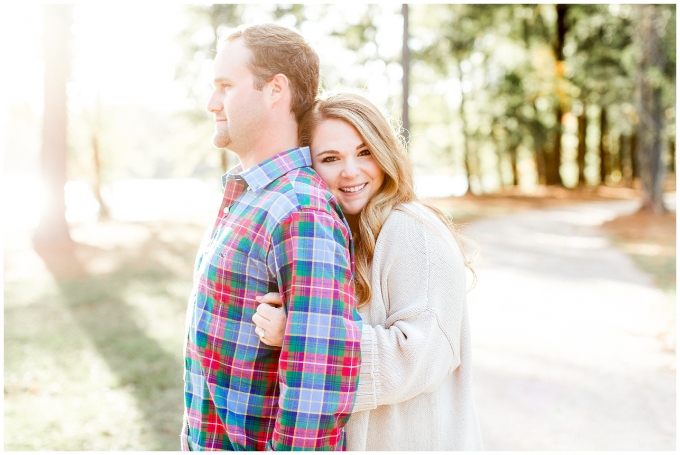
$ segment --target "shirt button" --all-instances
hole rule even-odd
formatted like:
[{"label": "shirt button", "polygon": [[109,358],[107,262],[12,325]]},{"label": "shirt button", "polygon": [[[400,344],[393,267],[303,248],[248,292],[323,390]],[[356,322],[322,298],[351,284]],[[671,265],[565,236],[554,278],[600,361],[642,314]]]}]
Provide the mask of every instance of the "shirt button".
[{"label": "shirt button", "polygon": [[223,213],[228,214],[229,212],[229,207],[224,207],[223,209]]}]

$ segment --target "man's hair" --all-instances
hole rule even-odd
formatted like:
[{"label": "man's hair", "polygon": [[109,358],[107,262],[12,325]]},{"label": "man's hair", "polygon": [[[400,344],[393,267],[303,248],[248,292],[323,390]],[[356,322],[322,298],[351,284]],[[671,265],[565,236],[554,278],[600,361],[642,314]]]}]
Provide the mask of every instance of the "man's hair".
[{"label": "man's hair", "polygon": [[285,75],[288,79],[292,97],[291,108],[298,122],[306,111],[311,107],[318,93],[319,83],[319,58],[316,52],[298,32],[286,27],[271,23],[266,24],[242,25],[222,40],[225,43],[240,38],[251,52],[249,68],[255,77],[255,88],[260,90],[279,73]]}]

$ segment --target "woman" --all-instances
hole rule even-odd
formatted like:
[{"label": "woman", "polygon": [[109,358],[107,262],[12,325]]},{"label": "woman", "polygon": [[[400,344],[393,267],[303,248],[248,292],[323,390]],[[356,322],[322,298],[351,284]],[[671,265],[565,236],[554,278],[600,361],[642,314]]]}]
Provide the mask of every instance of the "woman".
[{"label": "woman", "polygon": [[[346,427],[347,450],[481,450],[481,440],[472,391],[469,325],[466,301],[465,268],[467,264],[452,226],[441,212],[418,202],[414,192],[412,170],[404,148],[385,118],[375,106],[361,96],[346,93],[333,95],[316,102],[300,123],[300,143],[310,147],[313,167],[330,188],[344,212],[354,238],[355,258],[355,285],[359,310],[364,323],[361,342],[362,360],[359,388],[352,415]],[[274,346],[281,346],[286,322],[284,312],[268,304],[281,304],[277,293],[257,298],[261,303],[253,319],[262,342]]]}]

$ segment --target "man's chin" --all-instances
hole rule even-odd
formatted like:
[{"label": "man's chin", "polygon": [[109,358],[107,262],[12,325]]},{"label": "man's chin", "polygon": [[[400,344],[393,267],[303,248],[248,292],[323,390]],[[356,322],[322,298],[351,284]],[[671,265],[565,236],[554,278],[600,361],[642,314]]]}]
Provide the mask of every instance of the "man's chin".
[{"label": "man's chin", "polygon": [[212,142],[213,142],[214,147],[222,149],[228,148],[231,142],[231,140],[222,136],[215,135]]}]

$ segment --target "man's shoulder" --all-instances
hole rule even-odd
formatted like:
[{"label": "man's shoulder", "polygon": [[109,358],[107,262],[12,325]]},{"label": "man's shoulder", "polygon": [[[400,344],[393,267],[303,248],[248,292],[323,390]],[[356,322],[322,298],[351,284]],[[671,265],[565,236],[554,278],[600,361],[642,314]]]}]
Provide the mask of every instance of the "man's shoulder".
[{"label": "man's shoulder", "polygon": [[302,210],[306,209],[327,211],[330,213],[334,211],[333,208],[335,199],[325,183],[311,167],[302,167],[291,171],[278,179],[275,183],[272,189],[283,197],[289,198],[295,201],[298,209]]},{"label": "man's shoulder", "polygon": [[336,218],[340,218],[340,209],[334,197],[325,183],[311,167],[301,167],[288,172],[275,180],[265,188],[268,210],[279,223],[287,218],[295,211],[310,210],[325,212]]}]

